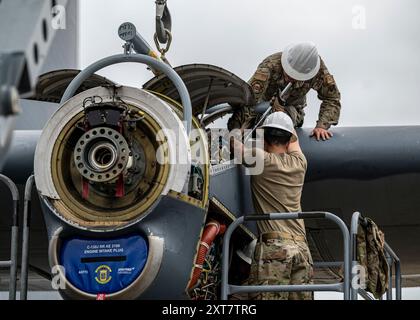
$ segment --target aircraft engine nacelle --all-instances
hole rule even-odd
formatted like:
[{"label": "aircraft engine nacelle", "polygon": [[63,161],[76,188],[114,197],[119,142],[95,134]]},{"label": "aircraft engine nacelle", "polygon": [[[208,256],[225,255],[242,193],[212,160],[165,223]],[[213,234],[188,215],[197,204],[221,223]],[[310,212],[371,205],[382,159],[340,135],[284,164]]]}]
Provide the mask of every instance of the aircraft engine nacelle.
[{"label": "aircraft engine nacelle", "polygon": [[[172,274],[174,282],[167,291],[168,297],[185,298],[184,294],[192,271],[197,244],[205,217],[206,200],[204,194],[189,194],[191,176],[198,172],[202,180],[206,180],[206,166],[192,168],[190,141],[185,130],[180,108],[147,91],[128,87],[97,87],[81,93],[64,103],[48,122],[44,129],[37,146],[35,158],[35,178],[43,209],[50,240],[49,257],[51,268],[59,273],[65,286],[61,291],[63,297],[94,299],[100,293],[115,299],[138,298],[142,296],[165,298],[165,293],[153,291],[152,285],[162,288],[168,286],[168,274]],[[197,143],[206,151],[205,137],[201,136]],[[177,271],[169,270],[176,263]],[[189,233],[185,233],[186,224],[189,228]]]},{"label": "aircraft engine nacelle", "polygon": [[65,103],[53,116],[44,129],[36,150],[35,163],[35,175],[38,189],[45,202],[49,204],[59,218],[79,228],[95,231],[113,230],[123,228],[134,223],[148,213],[161,195],[166,195],[169,191],[182,192],[188,181],[191,162],[189,141],[180,118],[169,104],[145,91],[133,88],[123,87],[117,89],[100,87],[86,91]]}]

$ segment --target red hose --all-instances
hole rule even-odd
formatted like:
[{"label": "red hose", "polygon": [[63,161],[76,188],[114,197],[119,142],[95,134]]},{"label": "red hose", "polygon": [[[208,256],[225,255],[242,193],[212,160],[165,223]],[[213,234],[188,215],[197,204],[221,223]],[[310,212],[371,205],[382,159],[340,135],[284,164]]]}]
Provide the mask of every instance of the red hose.
[{"label": "red hose", "polygon": [[206,226],[202,236],[195,266],[192,278],[189,285],[189,289],[193,288],[196,284],[202,272],[204,262],[208,252],[215,239],[218,235],[222,235],[226,230],[226,226],[221,224],[216,221],[210,221]]}]

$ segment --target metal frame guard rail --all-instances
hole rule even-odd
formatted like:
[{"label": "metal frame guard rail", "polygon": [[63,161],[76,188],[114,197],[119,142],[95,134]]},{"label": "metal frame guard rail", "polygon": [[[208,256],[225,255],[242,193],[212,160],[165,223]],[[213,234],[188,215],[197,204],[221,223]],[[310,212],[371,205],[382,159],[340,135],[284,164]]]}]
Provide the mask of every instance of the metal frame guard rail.
[{"label": "metal frame guard rail", "polygon": [[87,79],[96,72],[106,67],[117,64],[132,62],[146,64],[152,68],[162,72],[172,81],[179,93],[181,100],[184,115],[183,115],[186,128],[185,128],[188,136],[190,135],[192,124],[192,108],[190,96],[187,87],[179,75],[170,67],[164,63],[152,57],[141,54],[119,54],[107,57],[95,62],[80,72],[72,81],[67,88],[62,98],[60,103],[63,104],[68,100],[73,97],[77,90],[82,84]]},{"label": "metal frame guard rail", "polygon": [[28,178],[25,186],[24,203],[23,233],[22,251],[21,272],[21,277],[20,300],[27,300],[28,290],[28,283],[29,261],[29,242],[31,219],[31,211],[32,191],[35,184],[35,180],[33,175]]},{"label": "metal frame guard rail", "polygon": [[0,181],[7,186],[11,193],[13,202],[12,224],[11,231],[11,254],[10,261],[0,261],[0,268],[10,268],[9,296],[9,300],[16,300],[16,292],[17,272],[18,246],[19,238],[18,240],[19,224],[19,192],[15,183],[9,178],[5,176],[0,174]]},{"label": "metal frame guard rail", "polygon": [[[275,213],[262,215],[241,217],[234,221],[228,228],[224,237],[223,245],[222,268],[221,299],[228,300],[228,295],[236,293],[276,292],[294,292],[317,291],[335,291],[344,293],[344,300],[350,300],[350,238],[348,229],[346,225],[340,218],[333,214],[328,212],[304,212],[300,213]],[[335,284],[315,285],[285,285],[245,286],[236,286],[228,284],[229,262],[230,240],[233,233],[237,227],[246,221],[282,220],[299,220],[302,219],[327,219],[337,224],[342,233],[344,242],[344,282]]]},{"label": "metal frame guard rail", "polygon": [[[402,281],[401,270],[401,263],[399,258],[392,249],[386,241],[384,248],[386,253],[389,266],[388,268],[389,282],[389,290],[387,290],[387,300],[392,300],[392,290],[393,286],[392,279],[392,265],[396,266],[395,267],[395,280],[396,296],[396,300],[402,300],[402,289],[401,285]],[[354,267],[360,264],[357,259],[357,238],[358,228],[360,224],[364,222],[365,219],[360,212],[355,212],[352,217],[350,234],[351,238],[351,252],[352,256],[351,261],[352,271],[352,277],[357,277]],[[358,300],[358,294],[362,295],[362,297],[368,300],[374,300],[368,294],[365,290],[351,287],[351,300]]]}]

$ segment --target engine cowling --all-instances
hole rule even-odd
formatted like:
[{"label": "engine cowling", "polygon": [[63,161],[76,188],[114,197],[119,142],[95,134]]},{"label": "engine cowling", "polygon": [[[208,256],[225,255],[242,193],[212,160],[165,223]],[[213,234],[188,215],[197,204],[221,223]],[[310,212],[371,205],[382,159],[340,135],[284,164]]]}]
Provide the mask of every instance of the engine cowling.
[{"label": "engine cowling", "polygon": [[144,90],[127,87],[97,87],[84,92],[67,101],[51,118],[44,129],[37,146],[35,158],[35,176],[37,188],[42,199],[52,208],[55,215],[74,226],[92,231],[109,231],[124,228],[137,222],[149,212],[158,202],[162,195],[166,195],[169,191],[182,192],[188,187],[191,159],[190,143],[179,114],[175,108],[163,100]]}]

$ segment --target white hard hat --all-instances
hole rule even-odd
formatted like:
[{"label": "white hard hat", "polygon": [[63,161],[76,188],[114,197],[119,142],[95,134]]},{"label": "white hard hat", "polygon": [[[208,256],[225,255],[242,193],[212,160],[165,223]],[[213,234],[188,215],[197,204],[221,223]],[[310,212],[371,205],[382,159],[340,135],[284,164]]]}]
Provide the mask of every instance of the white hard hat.
[{"label": "white hard hat", "polygon": [[295,131],[293,122],[291,118],[286,113],[282,112],[274,112],[268,116],[264,122],[264,124],[259,128],[263,129],[268,128],[273,128],[283,130],[288,132],[292,134],[291,142],[293,142],[297,141],[297,137]]},{"label": "white hard hat", "polygon": [[255,239],[246,246],[245,247],[243,250],[237,250],[236,252],[240,258],[250,265],[252,264],[252,258],[254,255],[255,250],[257,242],[257,240]]},{"label": "white hard hat", "polygon": [[306,81],[311,79],[315,77],[318,73],[320,69],[321,61],[318,51],[316,47],[313,43],[308,42],[306,43],[301,43],[288,46],[282,53],[281,61],[283,68],[287,75],[294,79],[298,81]]}]

